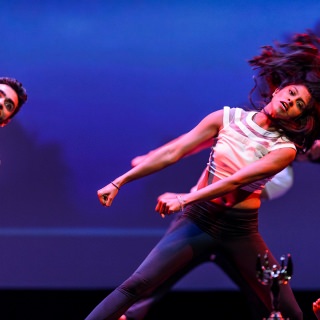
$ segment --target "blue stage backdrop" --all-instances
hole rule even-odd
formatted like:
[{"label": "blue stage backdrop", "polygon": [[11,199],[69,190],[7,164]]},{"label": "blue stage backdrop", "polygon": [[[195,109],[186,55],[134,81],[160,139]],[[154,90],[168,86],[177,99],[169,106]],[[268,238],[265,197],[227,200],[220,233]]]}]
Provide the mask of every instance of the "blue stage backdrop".
[{"label": "blue stage backdrop", "polygon": [[[161,236],[172,218],[161,219],[154,211],[157,196],[166,191],[184,192],[193,186],[207,161],[208,152],[202,152],[158,173],[124,186],[111,208],[104,208],[98,202],[96,191],[130,167],[131,159],[148,151],[189,130],[207,114],[224,106],[248,106],[248,94],[253,85],[252,71],[246,61],[258,53],[260,47],[276,40],[286,40],[291,33],[319,29],[320,1],[263,1],[259,0],[235,1],[24,1],[1,1],[1,75],[17,77],[28,88],[29,100],[11,124],[0,130],[0,193],[1,197],[0,240],[1,265],[0,288],[111,288],[121,283],[138,265]],[[320,207],[319,187],[320,165],[295,163],[295,185],[284,198],[264,203],[260,213],[260,231],[277,257],[291,252],[294,264],[293,289],[320,289],[318,278],[320,267],[319,243]],[[208,264],[200,267],[176,285],[180,289],[224,289],[237,288],[216,267]]]}]

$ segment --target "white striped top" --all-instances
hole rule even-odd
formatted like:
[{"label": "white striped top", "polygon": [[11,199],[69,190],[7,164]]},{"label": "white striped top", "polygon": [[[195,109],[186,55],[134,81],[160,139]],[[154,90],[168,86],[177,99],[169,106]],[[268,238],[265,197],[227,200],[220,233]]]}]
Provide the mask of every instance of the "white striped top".
[{"label": "white striped top", "polygon": [[[256,124],[253,120],[256,111],[247,111],[241,108],[236,108],[224,107],[223,128],[221,129],[210,154],[207,170],[216,177],[222,179],[231,175],[247,165],[263,157],[271,151],[281,148],[292,148],[296,150],[295,144],[285,136],[276,131],[267,131]],[[242,189],[251,192],[260,193],[266,183],[273,177],[270,177],[242,187]]]}]

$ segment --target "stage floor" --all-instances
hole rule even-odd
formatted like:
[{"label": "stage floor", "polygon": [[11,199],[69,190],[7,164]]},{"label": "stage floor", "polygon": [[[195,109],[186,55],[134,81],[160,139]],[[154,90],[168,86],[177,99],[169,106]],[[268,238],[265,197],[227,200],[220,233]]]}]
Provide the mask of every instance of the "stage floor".
[{"label": "stage floor", "polygon": [[[0,312],[0,320],[83,320],[86,316],[111,290],[6,290],[2,289],[0,292],[0,299],[1,303]],[[239,320],[249,319],[244,299],[240,292],[234,291],[174,291],[169,294],[155,307],[150,315],[146,320],[174,320],[193,319],[198,320],[202,319]],[[296,297],[304,313],[304,319],[309,320],[314,320],[316,319],[312,311],[312,302],[316,300],[320,295],[320,291],[295,291]]]}]

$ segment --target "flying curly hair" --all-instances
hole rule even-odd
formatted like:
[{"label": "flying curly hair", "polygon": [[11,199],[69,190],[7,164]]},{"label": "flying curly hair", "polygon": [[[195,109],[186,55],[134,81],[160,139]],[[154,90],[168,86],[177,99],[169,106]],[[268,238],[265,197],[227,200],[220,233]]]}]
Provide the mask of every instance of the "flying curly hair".
[{"label": "flying curly hair", "polygon": [[[310,31],[300,34],[295,34],[292,38],[291,42],[285,43],[277,43],[273,46],[263,46],[260,55],[254,57],[248,61],[252,68],[257,71],[257,76],[255,79],[255,86],[250,93],[249,98],[251,102],[256,109],[260,109],[271,100],[272,94],[277,88],[282,88],[291,84],[298,84],[305,85],[312,97],[305,111],[298,117],[290,121],[286,121],[273,118],[268,113],[267,115],[272,121],[275,126],[297,145],[298,152],[306,152],[311,146],[315,139],[320,138],[320,38]],[[260,101],[258,107],[253,101],[253,94],[257,88]]]}]

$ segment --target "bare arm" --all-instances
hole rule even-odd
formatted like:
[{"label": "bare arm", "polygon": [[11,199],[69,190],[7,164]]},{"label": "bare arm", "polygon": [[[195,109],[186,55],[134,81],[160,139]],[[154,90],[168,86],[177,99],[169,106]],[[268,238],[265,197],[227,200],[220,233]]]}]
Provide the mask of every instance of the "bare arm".
[{"label": "bare arm", "polygon": [[127,183],[151,174],[160,170],[176,162],[203,143],[207,141],[218,134],[218,132],[223,122],[223,109],[210,114],[206,117],[193,129],[179,138],[159,148],[153,152],[142,162],[138,165],[112,181],[114,183],[110,183],[98,191],[98,197],[101,204],[106,206],[110,206],[120,187]]},{"label": "bare arm", "polygon": [[[271,152],[259,160],[241,169],[229,177],[225,178],[203,188],[191,193],[186,194],[182,197],[185,204],[186,204],[213,199],[222,196],[235,190],[243,186],[276,174],[285,168],[295,159],[296,152],[293,148],[283,148]],[[181,210],[180,209],[181,203],[176,199],[168,199],[163,198],[158,200],[158,203],[155,210],[161,213],[167,213]]]},{"label": "bare arm", "polygon": [[[265,189],[262,190],[261,197],[262,200],[272,200],[282,196],[283,195],[288,192],[288,190],[292,187],[294,180],[294,173],[293,169],[291,165],[290,165],[284,169],[274,176],[271,181],[266,184]],[[315,162],[319,163],[320,157],[320,140],[315,140],[315,141],[310,149],[307,153],[302,155],[297,154],[295,160],[298,161],[308,161]]]},{"label": "bare arm", "polygon": [[[156,149],[152,150],[146,154],[138,156],[132,159],[131,164],[132,168],[136,166],[146,159],[153,153],[161,148],[165,147],[168,145],[177,141],[183,137],[183,135],[171,141],[170,141],[166,144]],[[195,154],[203,150],[211,147],[213,143],[213,139],[212,137],[205,141],[203,142],[190,151],[186,154],[183,156],[186,157]]]}]

